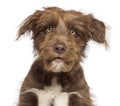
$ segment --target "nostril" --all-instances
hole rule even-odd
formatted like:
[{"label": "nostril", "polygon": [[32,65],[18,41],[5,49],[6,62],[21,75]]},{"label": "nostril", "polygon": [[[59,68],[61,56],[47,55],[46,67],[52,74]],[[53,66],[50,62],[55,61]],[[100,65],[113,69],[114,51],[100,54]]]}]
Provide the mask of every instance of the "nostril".
[{"label": "nostril", "polygon": [[65,46],[61,44],[58,44],[54,46],[54,50],[55,52],[60,54],[65,52],[66,48]]},{"label": "nostril", "polygon": [[58,50],[60,49],[57,47],[55,47],[56,52]]},{"label": "nostril", "polygon": [[60,49],[63,51],[66,49],[62,48]]}]

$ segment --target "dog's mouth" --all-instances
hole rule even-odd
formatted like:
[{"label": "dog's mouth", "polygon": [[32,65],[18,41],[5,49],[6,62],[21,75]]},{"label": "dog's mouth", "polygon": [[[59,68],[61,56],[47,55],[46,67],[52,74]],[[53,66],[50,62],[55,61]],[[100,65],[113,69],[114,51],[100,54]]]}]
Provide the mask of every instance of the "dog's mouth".
[{"label": "dog's mouth", "polygon": [[64,60],[62,57],[58,56],[59,57],[56,57],[52,60],[58,63],[65,61]]},{"label": "dog's mouth", "polygon": [[69,72],[71,70],[75,63],[74,60],[70,60],[69,58],[64,56],[65,55],[56,55],[58,56],[54,56],[52,57],[47,59],[47,57],[44,64],[45,68],[45,70],[53,72],[57,73],[55,72]]}]

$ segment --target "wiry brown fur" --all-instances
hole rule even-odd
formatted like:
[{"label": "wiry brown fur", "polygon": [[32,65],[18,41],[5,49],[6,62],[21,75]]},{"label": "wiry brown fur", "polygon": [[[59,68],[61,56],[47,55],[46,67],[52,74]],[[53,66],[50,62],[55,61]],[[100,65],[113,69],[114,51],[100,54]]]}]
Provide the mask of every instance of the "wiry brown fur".
[{"label": "wiry brown fur", "polygon": [[[21,88],[21,92],[23,92],[32,88],[42,89],[46,86],[50,86],[52,82],[51,82],[54,77],[56,78],[58,83],[62,86],[62,92],[78,92],[85,98],[81,98],[78,96],[74,94],[69,97],[69,106],[93,106],[89,91],[89,88],[85,80],[85,79],[82,67],[79,63],[85,55],[84,51],[85,51],[88,41],[93,40],[99,43],[106,44],[107,44],[105,38],[105,32],[106,28],[103,22],[98,20],[94,18],[91,14],[85,15],[83,13],[74,11],[75,10],[66,11],[62,9],[55,7],[44,8],[46,9],[43,11],[38,10],[33,14],[26,19],[22,24],[19,30],[17,39],[19,39],[19,37],[27,32],[32,34],[32,38],[34,42],[34,49],[37,54],[38,54],[38,58],[34,61],[28,74],[25,79]],[[20,95],[18,106],[37,106],[38,101],[36,97],[33,93],[25,93],[27,94]],[[64,67],[62,67],[60,72],[54,72],[54,69],[51,68],[52,64],[52,60],[53,62],[58,57],[64,61]],[[56,53],[54,49],[55,45],[61,45],[64,47],[65,51],[64,53]]]}]

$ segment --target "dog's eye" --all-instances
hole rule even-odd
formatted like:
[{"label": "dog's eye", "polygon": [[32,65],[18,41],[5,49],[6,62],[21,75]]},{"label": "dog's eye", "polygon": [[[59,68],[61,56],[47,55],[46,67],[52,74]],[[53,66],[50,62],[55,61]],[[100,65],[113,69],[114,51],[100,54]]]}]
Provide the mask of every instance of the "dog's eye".
[{"label": "dog's eye", "polygon": [[53,31],[53,27],[51,26],[47,28],[46,31],[47,32],[49,33]]},{"label": "dog's eye", "polygon": [[71,29],[70,32],[71,35],[75,35],[76,33],[75,29]]}]

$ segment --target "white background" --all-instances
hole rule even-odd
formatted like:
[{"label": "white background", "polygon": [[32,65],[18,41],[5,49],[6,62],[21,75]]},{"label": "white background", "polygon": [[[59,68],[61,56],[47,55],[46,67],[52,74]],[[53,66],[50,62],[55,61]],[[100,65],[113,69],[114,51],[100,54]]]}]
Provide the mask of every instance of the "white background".
[{"label": "white background", "polygon": [[0,106],[14,106],[16,105],[19,92],[19,89],[23,80],[27,73],[34,59],[33,57],[32,48],[32,41],[28,38],[30,37],[23,38],[19,41],[15,41],[16,35],[18,28],[19,24],[28,16],[38,9],[42,9],[42,7],[51,6],[58,6],[65,9],[73,9],[81,11],[87,13],[91,13],[97,18],[105,22],[109,29],[108,33],[107,34],[109,41],[110,49],[107,50],[102,46],[92,42],[89,45],[89,47],[86,52],[87,56],[88,56],[84,61],[83,65],[85,72],[86,79],[88,83],[91,88],[91,91],[94,96],[95,104],[98,106],[120,106],[120,2],[117,0],[62,0],[1,0],[0,3]]}]

